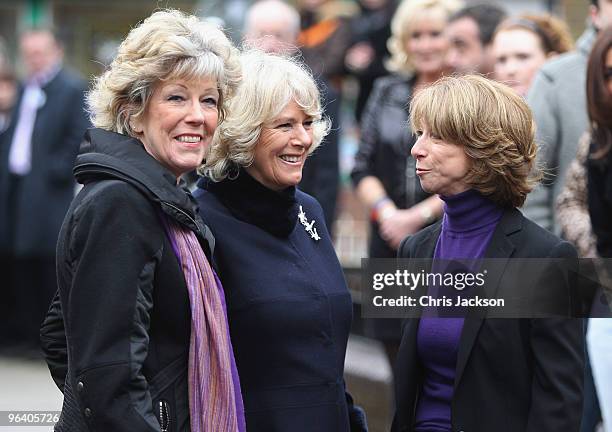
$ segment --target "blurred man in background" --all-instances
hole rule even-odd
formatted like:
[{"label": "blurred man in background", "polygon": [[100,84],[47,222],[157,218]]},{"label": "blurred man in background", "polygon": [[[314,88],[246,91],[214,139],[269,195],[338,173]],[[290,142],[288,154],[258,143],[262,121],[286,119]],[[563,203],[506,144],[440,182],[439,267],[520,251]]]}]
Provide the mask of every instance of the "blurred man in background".
[{"label": "blurred man in background", "polygon": [[244,38],[247,45],[258,48],[266,52],[275,53],[285,55],[291,55],[297,51],[297,40],[300,30],[300,17],[298,12],[291,6],[280,0],[262,0],[254,4],[248,9],[245,20]]},{"label": "blurred man in background", "polygon": [[487,75],[493,72],[494,60],[491,43],[495,28],[506,16],[505,11],[498,6],[490,4],[477,4],[462,8],[450,18],[446,31],[450,41],[450,46],[447,57],[448,64],[458,73],[462,74],[477,73]]},{"label": "blurred man in background", "polygon": [[62,65],[63,51],[53,32],[47,29],[37,29],[24,32],[20,38],[20,52],[26,73],[9,125],[0,142],[0,249],[5,269],[9,269],[11,283],[7,286],[15,297],[13,318],[7,327],[11,328],[14,341],[30,352],[38,345],[39,327],[56,288],[55,267],[55,249],[58,233],[65,213],[74,194],[72,169],[76,154],[84,132],[89,124],[84,108],[85,82],[66,70]]}]

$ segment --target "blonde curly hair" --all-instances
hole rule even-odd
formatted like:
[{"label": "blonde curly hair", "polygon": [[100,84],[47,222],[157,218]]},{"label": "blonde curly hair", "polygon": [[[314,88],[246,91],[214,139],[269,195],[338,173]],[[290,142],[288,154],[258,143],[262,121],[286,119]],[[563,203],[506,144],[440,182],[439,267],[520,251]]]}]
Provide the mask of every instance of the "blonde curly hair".
[{"label": "blonde curly hair", "polygon": [[254,160],[255,150],[263,128],[277,117],[293,99],[308,117],[312,118],[313,139],[309,151],[309,155],[317,148],[330,129],[330,120],[323,117],[320,95],[315,80],[304,64],[294,58],[265,53],[256,49],[242,54],[241,59],[244,76],[235,96],[229,103],[225,121],[218,127],[204,165],[200,168],[199,172],[215,181],[220,181],[229,176],[237,167],[249,167]]},{"label": "blonde curly hair", "polygon": [[177,10],[167,9],[155,12],[136,27],[132,29],[120,45],[116,56],[107,71],[95,80],[93,88],[87,95],[88,110],[93,125],[100,128],[136,137],[129,120],[144,113],[156,84],[162,81],[176,79],[190,79],[208,77],[216,79],[220,95],[219,106],[220,120],[225,116],[225,102],[233,95],[241,77],[241,71],[238,51],[220,29],[214,25],[202,21],[197,17],[185,14]]},{"label": "blonde curly hair", "polygon": [[462,4],[461,0],[403,0],[399,5],[391,21],[391,36],[387,42],[387,46],[391,56],[386,62],[386,68],[392,72],[408,75],[414,72],[412,61],[410,55],[406,50],[406,43],[417,21],[429,17],[440,18],[446,22],[450,16],[461,8]]},{"label": "blonde curly hair", "polygon": [[541,177],[540,171],[536,166],[537,145],[535,141],[535,123],[530,109],[522,97],[506,85],[490,80],[478,75],[444,77],[418,93],[412,100],[410,118],[413,130],[421,130],[426,126],[432,134],[451,144],[461,146],[470,160],[470,167],[465,180],[467,184],[503,207],[519,207],[523,205],[527,195],[534,187]]}]

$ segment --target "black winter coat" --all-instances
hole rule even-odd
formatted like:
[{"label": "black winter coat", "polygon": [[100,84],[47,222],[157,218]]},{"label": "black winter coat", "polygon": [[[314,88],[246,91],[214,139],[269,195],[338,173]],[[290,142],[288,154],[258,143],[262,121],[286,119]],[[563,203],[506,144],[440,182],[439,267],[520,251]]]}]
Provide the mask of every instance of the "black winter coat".
[{"label": "black winter coat", "polygon": [[41,340],[52,376],[64,395],[62,413],[55,431],[189,431],[187,368],[191,320],[188,292],[183,274],[160,219],[162,215],[175,220],[195,232],[209,257],[214,240],[197,215],[195,205],[189,193],[176,186],[176,178],[145,151],[141,143],[133,138],[97,129],[88,130],[74,169],[77,180],[84,185],[70,207],[61,230],[57,248],[57,265],[59,292],[41,329]]},{"label": "black winter coat", "polygon": [[[365,176],[373,176],[379,179],[388,195],[398,208],[403,209],[409,208],[429,196],[421,187],[415,172],[415,161],[409,153],[416,140],[408,123],[408,107],[412,94],[413,81],[394,75],[377,79],[363,114],[361,125],[361,137],[358,151],[355,157],[355,163],[351,176],[355,187]],[[383,258],[394,257],[397,252],[390,248],[378,233],[378,224],[372,223],[369,250],[369,257]]]}]

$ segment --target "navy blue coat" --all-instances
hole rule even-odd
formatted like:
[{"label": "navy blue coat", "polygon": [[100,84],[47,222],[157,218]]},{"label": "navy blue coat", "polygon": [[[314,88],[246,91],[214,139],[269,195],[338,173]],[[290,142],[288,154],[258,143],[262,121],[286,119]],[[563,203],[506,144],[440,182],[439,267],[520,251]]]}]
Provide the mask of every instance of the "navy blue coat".
[{"label": "navy blue coat", "polygon": [[[312,432],[349,431],[349,411],[353,409],[346,399],[343,375],[345,353],[352,317],[351,299],[325,224],[321,207],[311,196],[291,188],[278,194],[267,189],[242,170],[237,180],[218,183],[200,182],[200,189],[194,193],[203,219],[215,234],[216,244],[213,256],[225,291],[232,342],[240,377],[248,432]],[[300,206],[317,230],[320,240],[314,240],[296,219]]]}]

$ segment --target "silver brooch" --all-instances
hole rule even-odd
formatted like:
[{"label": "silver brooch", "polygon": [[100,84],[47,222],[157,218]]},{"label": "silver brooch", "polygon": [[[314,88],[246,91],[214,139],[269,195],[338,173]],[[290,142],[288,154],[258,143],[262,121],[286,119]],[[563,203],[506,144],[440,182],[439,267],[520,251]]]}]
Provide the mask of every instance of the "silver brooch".
[{"label": "silver brooch", "polygon": [[309,233],[312,239],[316,241],[320,240],[320,236],[318,234],[317,230],[314,226],[315,221],[314,219],[309,223],[305,213],[301,205],[300,204],[298,218],[300,222],[304,227],[307,233]]}]

